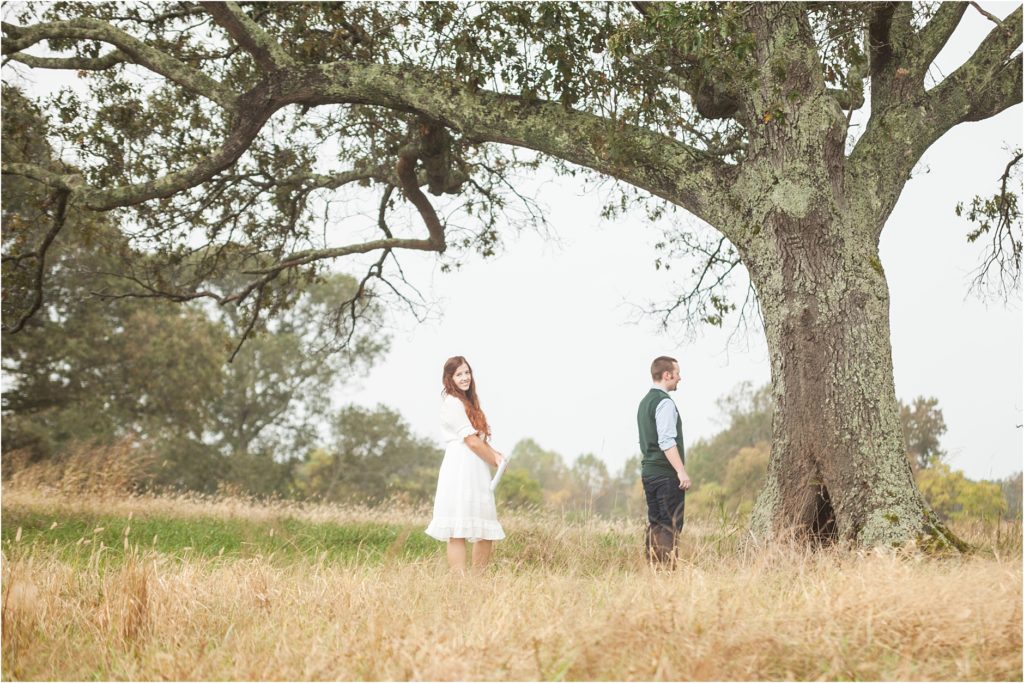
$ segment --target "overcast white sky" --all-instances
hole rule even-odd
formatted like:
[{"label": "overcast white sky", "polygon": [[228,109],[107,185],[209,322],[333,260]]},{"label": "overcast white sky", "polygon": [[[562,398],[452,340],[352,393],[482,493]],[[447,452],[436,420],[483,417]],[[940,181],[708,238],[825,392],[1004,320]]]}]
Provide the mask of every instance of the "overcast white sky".
[{"label": "overcast white sky", "polygon": [[[490,261],[471,256],[460,271],[443,274],[436,256],[414,253],[401,257],[407,276],[439,310],[441,318],[417,325],[408,317],[398,317],[391,352],[369,376],[337,393],[338,402],[395,407],[420,435],[436,438],[441,367],[447,356],[466,355],[474,367],[483,403],[495,431],[496,446],[506,451],[527,436],[571,461],[581,453],[595,453],[615,472],[636,450],[635,408],[650,383],[648,368],[654,356],[665,354],[680,358],[683,380],[675,397],[682,413],[686,445],[723,428],[715,401],[746,380],[758,386],[770,381],[770,369],[762,332],[757,326],[728,342],[733,330],[706,328],[693,339],[658,331],[652,320],[634,324],[636,306],[667,298],[686,269],[655,272],[653,244],[661,238],[639,213],[610,222],[598,218],[603,199],[598,192],[585,193],[578,182],[542,171],[520,190],[535,195],[560,239],[556,242],[530,232],[507,238],[504,253]],[[881,242],[881,258],[890,284],[892,341],[897,396],[907,402],[920,395],[937,397],[949,429],[943,441],[952,465],[974,479],[1004,477],[1022,468],[1022,351],[1024,344],[1020,296],[1008,304],[968,297],[969,274],[979,263],[980,247],[966,244],[967,222],[954,216],[954,204],[978,194],[991,194],[1010,155],[1003,148],[1021,145],[1022,109],[1019,105],[992,120],[956,127],[928,151],[887,224]],[[991,28],[991,23],[970,7],[958,32],[938,61],[943,73],[951,73]],[[76,79],[49,71],[36,87],[44,91]],[[1017,3],[983,3],[989,11],[1004,17]],[[742,297],[743,280],[735,292]]]}]

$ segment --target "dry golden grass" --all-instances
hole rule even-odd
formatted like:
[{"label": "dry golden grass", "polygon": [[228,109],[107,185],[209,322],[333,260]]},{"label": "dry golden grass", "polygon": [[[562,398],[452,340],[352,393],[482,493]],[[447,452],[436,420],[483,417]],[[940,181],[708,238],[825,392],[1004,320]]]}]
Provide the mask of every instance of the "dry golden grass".
[{"label": "dry golden grass", "polygon": [[25,489],[52,489],[68,495],[79,494],[94,494],[98,495],[127,492],[146,479],[155,464],[155,458],[143,443],[130,438],[125,438],[111,444],[95,444],[88,442],[77,442],[69,446],[61,456],[30,464],[28,451],[13,451],[4,454],[3,461],[4,478],[10,488]]},{"label": "dry golden grass", "polygon": [[67,510],[73,512],[96,512],[123,516],[143,514],[168,516],[185,519],[196,518],[240,519],[254,521],[271,521],[283,518],[291,518],[313,523],[329,523],[344,524],[361,522],[370,519],[377,522],[393,524],[421,524],[426,527],[430,517],[430,509],[398,502],[370,510],[366,506],[281,500],[263,501],[248,498],[204,495],[191,493],[176,495],[97,493],[86,496],[65,496],[61,491],[50,488],[5,487],[3,491],[3,506],[17,506],[43,510]]},{"label": "dry golden grass", "polygon": [[[3,549],[3,675],[8,679],[534,680],[538,679],[653,680],[860,679],[895,680],[1021,680],[1021,557],[1018,551],[933,559],[910,553],[807,552],[796,547],[758,548],[743,541],[741,530],[693,524],[683,533],[685,563],[675,572],[651,572],[639,558],[639,525],[592,521],[570,524],[536,515],[503,518],[510,540],[496,545],[496,562],[482,578],[454,579],[445,571],[443,553],[417,562],[390,556],[374,566],[303,559],[283,565],[268,558],[207,558],[136,551],[118,565],[89,560],[84,566],[62,560],[56,548],[13,541]],[[398,513],[319,506],[260,506],[251,502],[144,498],[69,500],[55,494],[5,488],[3,505],[42,509],[95,509],[118,514],[238,515],[258,519],[300,514],[316,521],[378,521]]]}]

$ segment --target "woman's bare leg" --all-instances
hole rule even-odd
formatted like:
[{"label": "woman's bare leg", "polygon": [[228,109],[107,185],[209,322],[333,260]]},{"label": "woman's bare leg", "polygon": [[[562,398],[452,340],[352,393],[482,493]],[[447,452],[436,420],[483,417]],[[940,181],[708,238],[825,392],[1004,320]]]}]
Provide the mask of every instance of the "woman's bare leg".
[{"label": "woman's bare leg", "polygon": [[488,563],[491,554],[492,546],[492,541],[488,540],[478,540],[473,544],[472,555],[472,568],[475,573],[481,573]]},{"label": "woman's bare leg", "polygon": [[465,575],[466,571],[466,540],[463,538],[450,538],[447,542],[447,557],[450,569],[454,572],[460,575]]}]

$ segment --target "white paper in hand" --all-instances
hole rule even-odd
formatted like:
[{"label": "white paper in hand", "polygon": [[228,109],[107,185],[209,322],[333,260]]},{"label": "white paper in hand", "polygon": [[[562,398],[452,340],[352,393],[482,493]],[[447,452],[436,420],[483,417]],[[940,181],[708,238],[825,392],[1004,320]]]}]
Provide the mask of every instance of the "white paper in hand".
[{"label": "white paper in hand", "polygon": [[509,460],[505,458],[498,467],[496,472],[490,484],[490,490],[494,492],[506,468]]}]

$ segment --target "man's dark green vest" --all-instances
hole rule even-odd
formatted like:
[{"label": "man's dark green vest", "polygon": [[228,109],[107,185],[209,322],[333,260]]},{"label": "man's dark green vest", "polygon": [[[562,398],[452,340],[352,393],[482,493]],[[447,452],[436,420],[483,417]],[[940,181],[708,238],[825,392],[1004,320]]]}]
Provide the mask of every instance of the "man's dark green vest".
[{"label": "man's dark green vest", "polygon": [[[668,397],[668,393],[653,387],[640,403],[637,416],[642,458],[641,472],[643,479],[658,476],[676,476],[676,472],[659,446],[656,419],[656,410],[661,401]],[[685,463],[681,420],[677,409],[676,428],[676,443],[681,459]]]}]

